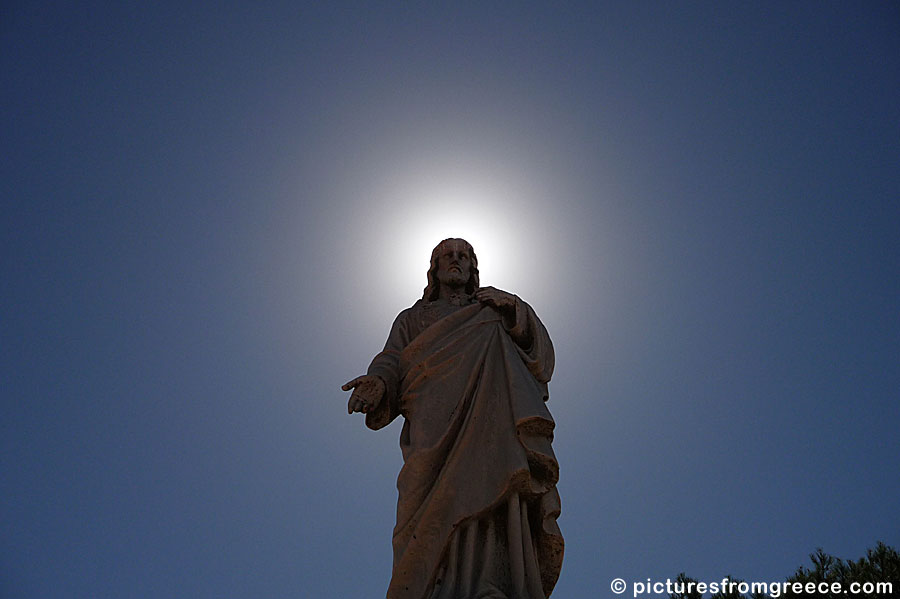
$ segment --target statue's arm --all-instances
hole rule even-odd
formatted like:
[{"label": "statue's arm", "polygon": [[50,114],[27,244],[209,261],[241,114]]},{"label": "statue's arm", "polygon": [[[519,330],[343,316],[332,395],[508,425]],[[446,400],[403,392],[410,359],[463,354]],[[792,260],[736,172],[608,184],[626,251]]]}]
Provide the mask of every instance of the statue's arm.
[{"label": "statue's arm", "polygon": [[399,403],[399,384],[401,376],[399,362],[401,353],[409,341],[409,310],[404,310],[395,320],[383,350],[374,357],[367,371],[367,377],[376,377],[383,385],[383,391],[382,396],[376,404],[366,411],[366,425],[371,429],[376,430],[388,425],[400,414]]},{"label": "statue's arm", "polygon": [[521,356],[536,379],[543,384],[550,380],[554,366],[555,358],[552,343],[546,329],[534,311],[524,300],[513,294],[490,287],[485,287],[478,290],[474,296],[477,300],[494,308],[500,313],[503,325],[510,337],[518,346]]},{"label": "statue's arm", "polygon": [[531,351],[534,344],[535,334],[535,329],[537,326],[544,327],[537,319],[533,312],[527,304],[517,296],[514,296],[515,300],[509,314],[504,320],[504,326],[511,337],[521,349],[527,352]]},{"label": "statue's arm", "polygon": [[475,294],[475,298],[482,303],[489,305],[496,309],[501,316],[504,327],[519,347],[526,351],[530,350],[534,340],[532,319],[529,314],[530,309],[524,301],[516,295],[491,287],[482,287]]},{"label": "statue's arm", "polygon": [[515,324],[509,330],[510,336],[514,339],[527,339],[527,344],[516,341],[520,349],[520,354],[531,372],[540,383],[547,383],[551,378],[555,364],[555,352],[548,332],[543,324],[529,304],[517,297]]}]

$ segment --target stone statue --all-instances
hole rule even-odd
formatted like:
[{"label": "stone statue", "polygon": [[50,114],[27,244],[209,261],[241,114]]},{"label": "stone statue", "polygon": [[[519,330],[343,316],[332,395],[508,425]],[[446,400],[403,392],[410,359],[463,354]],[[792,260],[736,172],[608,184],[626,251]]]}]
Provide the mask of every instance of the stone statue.
[{"label": "stone statue", "polygon": [[347,412],[363,412],[368,428],[379,430],[401,414],[405,419],[400,441],[404,462],[397,484],[399,494],[396,524],[393,535],[394,561],[387,599],[542,599],[549,597],[560,572],[564,543],[556,521],[561,509],[557,489],[558,465],[551,447],[554,422],[545,404],[555,356],[548,333],[530,306],[516,296],[492,287],[480,287],[476,256],[470,244],[462,239],[446,239],[434,249],[423,298],[397,316],[383,351],[374,358],[366,374],[345,383],[342,390],[352,391]]}]

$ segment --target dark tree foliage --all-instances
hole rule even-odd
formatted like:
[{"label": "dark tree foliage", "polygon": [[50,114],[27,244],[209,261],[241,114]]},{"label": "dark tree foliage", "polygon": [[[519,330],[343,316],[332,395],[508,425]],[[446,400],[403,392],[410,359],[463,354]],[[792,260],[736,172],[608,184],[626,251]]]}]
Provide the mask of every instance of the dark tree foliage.
[{"label": "dark tree foliage", "polygon": [[[670,599],[701,599],[702,595],[695,590],[691,592],[677,592],[670,595]],[[675,581],[676,585],[687,589],[686,583],[691,582],[696,583],[696,580],[688,577],[684,573],[680,573]]]},{"label": "dark tree foliage", "polygon": [[[813,568],[799,567],[794,574],[785,580],[789,583],[816,583],[828,583],[829,589],[832,583],[840,583],[842,592],[793,593],[792,589],[780,594],[780,598],[801,599],[846,599],[850,597],[857,599],[883,599],[889,597],[900,597],[900,552],[880,541],[875,548],[868,550],[866,556],[856,561],[850,560],[846,561],[827,554],[820,548],[810,555]],[[851,595],[849,591],[851,583],[868,584],[886,583],[892,583],[894,589],[892,593],[861,592]],[[762,599],[769,596],[759,593],[754,593],[747,595],[734,591],[714,593],[709,599]],[[702,599],[702,594],[694,590],[690,592],[678,592],[670,594],[670,599]],[[698,582],[682,573],[676,578],[676,583]],[[729,576],[728,580],[740,581]]]},{"label": "dark tree foliage", "polygon": [[[811,582],[818,583],[823,582],[832,583],[837,581],[845,592],[854,581],[861,584],[868,583],[893,582],[893,594],[862,593],[851,595],[855,598],[863,599],[900,596],[900,554],[893,548],[880,541],[874,549],[869,549],[866,556],[856,561],[851,560],[845,561],[827,554],[820,548],[810,556],[813,563],[813,568],[800,567],[787,581],[804,583]],[[848,593],[816,593],[819,598],[846,598]],[[812,595],[789,592],[782,595],[787,598],[808,597]]]}]

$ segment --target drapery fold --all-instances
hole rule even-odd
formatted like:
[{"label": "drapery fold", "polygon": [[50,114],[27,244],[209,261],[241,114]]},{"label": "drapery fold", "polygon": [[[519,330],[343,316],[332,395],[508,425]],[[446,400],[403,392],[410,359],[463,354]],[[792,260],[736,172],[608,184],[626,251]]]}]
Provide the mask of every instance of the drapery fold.
[{"label": "drapery fold", "polygon": [[387,596],[391,599],[487,598],[534,599],[549,596],[561,568],[563,540],[555,521],[559,513],[558,465],[551,447],[554,423],[545,403],[554,359],[552,344],[543,326],[527,303],[517,299],[514,322],[505,324],[496,310],[474,302],[430,323],[427,303],[421,301],[397,317],[384,351],[374,359],[368,371],[383,378],[388,392],[376,410],[367,414],[367,426],[379,429],[401,414],[406,418],[400,440],[404,463],[397,482],[399,496],[394,539],[394,569]]}]

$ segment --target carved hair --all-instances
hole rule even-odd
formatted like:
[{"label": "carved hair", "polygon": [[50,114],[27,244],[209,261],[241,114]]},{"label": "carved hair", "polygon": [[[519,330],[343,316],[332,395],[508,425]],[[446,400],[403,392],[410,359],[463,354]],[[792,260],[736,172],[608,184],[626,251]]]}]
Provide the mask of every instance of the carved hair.
[{"label": "carved hair", "polygon": [[428,284],[424,290],[423,300],[428,301],[435,301],[439,296],[440,283],[437,277],[438,261],[442,247],[446,242],[455,241],[460,241],[464,243],[470,258],[470,276],[466,284],[465,289],[466,293],[472,294],[480,287],[479,275],[479,271],[477,267],[477,258],[471,245],[465,239],[449,238],[440,242],[434,249],[432,253],[430,267],[427,274],[427,278]]}]

